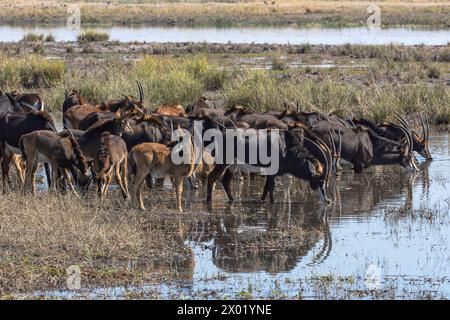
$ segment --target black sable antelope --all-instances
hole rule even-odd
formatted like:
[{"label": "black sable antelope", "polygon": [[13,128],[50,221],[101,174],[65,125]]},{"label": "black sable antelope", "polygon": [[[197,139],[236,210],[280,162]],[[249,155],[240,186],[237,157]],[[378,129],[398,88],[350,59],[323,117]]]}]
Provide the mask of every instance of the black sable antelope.
[{"label": "black sable antelope", "polygon": [[255,113],[251,111],[243,109],[240,105],[225,112],[225,123],[230,122],[239,127],[261,129],[269,128],[284,129],[288,128],[287,124],[279,119],[274,115],[266,113]]},{"label": "black sable antelope", "polygon": [[86,185],[88,180],[87,173],[88,165],[80,149],[78,144],[73,137],[60,137],[57,133],[46,130],[39,130],[22,136],[20,140],[19,144],[23,159],[26,160],[26,178],[25,189],[29,188],[34,195],[35,191],[35,177],[39,162],[46,162],[51,164],[53,179],[53,190],[57,192],[57,180],[60,174],[64,176],[72,191],[77,194],[67,170],[76,172],[77,176],[77,181],[82,186]]},{"label": "black sable antelope", "polygon": [[[53,120],[48,113],[39,111],[33,111],[29,112],[13,112],[7,113],[0,117],[0,153],[2,156],[2,160],[1,167],[2,165],[3,187],[6,192],[6,184],[9,183],[9,164],[14,154],[21,154],[19,147],[19,141],[23,135],[39,130],[48,130],[56,132]],[[50,172],[46,164],[46,172],[49,185],[51,185]]]},{"label": "black sable antelope", "polygon": [[[413,150],[423,157],[428,160],[432,160],[432,156],[429,150],[429,121],[427,115],[420,114],[420,119],[422,132],[420,135],[415,131],[411,129],[413,145]],[[371,121],[366,119],[353,119],[354,123],[369,127],[381,136],[394,140],[398,141],[402,140],[404,136],[401,130],[397,126],[392,124],[388,122],[384,122],[378,125]],[[404,118],[397,114],[396,118],[401,122],[403,126],[409,128],[408,124]]]},{"label": "black sable antelope", "polygon": [[170,133],[166,124],[159,118],[153,115],[149,114],[145,114],[140,117],[136,119],[134,125],[130,124],[131,130],[122,133],[122,138],[125,142],[128,150],[129,151],[135,146],[141,143],[147,142],[162,143],[166,141],[170,140]]},{"label": "black sable antelope", "polygon": [[9,93],[4,93],[0,90],[0,115],[4,114],[8,112],[28,112],[34,110],[44,111],[44,103],[42,99],[38,95],[33,93],[27,94],[19,94],[15,92]]},{"label": "black sable antelope", "polygon": [[312,127],[311,132],[319,137],[330,147],[332,143],[332,139],[337,142],[341,134],[342,144],[341,157],[353,164],[355,172],[360,173],[363,169],[372,165],[400,165],[406,169],[416,171],[418,170],[415,157],[412,149],[413,143],[412,132],[402,124],[401,125],[390,123],[403,133],[404,140],[400,141],[393,140],[381,136],[371,128],[359,126],[359,125],[354,128],[347,127],[341,124],[327,121],[321,121]]},{"label": "black sable antelope", "polygon": [[[263,193],[262,200],[266,198],[268,192],[270,195],[270,199],[273,203],[273,195],[275,183],[275,177],[286,174],[290,174],[300,179],[308,181],[312,189],[319,190],[325,201],[329,201],[327,190],[328,181],[331,168],[331,155],[329,149],[313,137],[309,138],[304,136],[304,129],[296,128],[292,130],[283,130],[279,131],[280,135],[279,142],[279,166],[276,170],[276,174],[267,175]],[[214,168],[208,176],[206,201],[210,204],[212,197],[212,192],[216,180],[222,177],[221,181],[230,201],[234,200],[230,186],[234,173],[233,167],[235,167],[236,163],[228,163],[220,164],[216,163]],[[247,140],[243,142],[245,147],[245,159],[239,161],[249,164],[250,142]],[[267,161],[261,161],[259,154],[253,167],[266,168],[271,164],[263,164]],[[226,159],[227,143],[224,134],[223,149],[223,159]],[[234,160],[238,159],[236,143],[229,149],[234,151],[233,158]]]}]

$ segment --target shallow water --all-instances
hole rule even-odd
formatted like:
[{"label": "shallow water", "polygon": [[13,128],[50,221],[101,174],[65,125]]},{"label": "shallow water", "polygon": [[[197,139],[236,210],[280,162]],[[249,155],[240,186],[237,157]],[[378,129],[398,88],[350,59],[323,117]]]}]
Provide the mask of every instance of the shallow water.
[{"label": "shallow water", "polygon": [[[372,29],[364,27],[340,28],[295,28],[291,27],[249,28],[216,28],[212,27],[198,28],[176,27],[139,27],[122,26],[118,27],[105,27],[96,29],[108,32],[112,41],[130,42],[134,41],[157,42],[196,42],[219,43],[252,43],[299,44],[303,43],[336,45],[347,44],[383,44],[396,43],[408,45],[420,44],[431,45],[446,45],[450,40],[450,30],[433,30],[404,28]],[[30,27],[24,26],[0,26],[0,41],[7,42],[12,41],[16,42],[21,40],[26,33],[31,32],[48,35],[52,34],[56,41],[75,41],[79,31],[71,29],[65,26],[34,26]]]},{"label": "shallow water", "polygon": [[[70,298],[123,298],[131,295],[141,298],[290,298],[406,298],[450,298],[450,213],[450,147],[448,135],[435,134],[430,137],[430,149],[435,159],[430,162],[421,161],[419,173],[410,174],[397,167],[375,167],[360,175],[347,171],[340,181],[333,181],[331,187],[333,204],[326,207],[320,204],[318,194],[290,179],[278,179],[276,202],[274,205],[258,203],[263,181],[235,181],[233,186],[238,199],[234,205],[229,206],[220,187],[216,189],[212,210],[208,213],[202,202],[203,190],[185,192],[186,209],[205,212],[198,218],[186,219],[188,234],[184,245],[193,249],[194,267],[192,279],[139,287],[127,287],[84,289],[79,292],[67,291],[36,292],[35,295]],[[148,205],[158,205],[163,200],[171,207],[172,201],[162,189],[152,196],[153,200]]]}]

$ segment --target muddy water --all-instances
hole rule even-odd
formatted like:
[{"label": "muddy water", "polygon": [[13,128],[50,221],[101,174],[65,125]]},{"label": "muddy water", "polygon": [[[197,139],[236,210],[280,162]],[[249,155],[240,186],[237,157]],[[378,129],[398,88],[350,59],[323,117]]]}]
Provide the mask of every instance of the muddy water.
[{"label": "muddy water", "polygon": [[[143,41],[148,42],[196,42],[219,43],[250,43],[299,44],[303,43],[336,45],[347,44],[380,44],[398,43],[408,45],[422,44],[429,45],[446,45],[450,40],[450,30],[433,30],[400,28],[378,29],[369,29],[365,27],[339,28],[295,28],[291,27],[249,28],[217,28],[211,27],[203,28],[171,27],[138,27],[122,26],[120,27],[113,27],[95,28],[110,33],[110,40],[115,40],[123,42]],[[56,41],[75,41],[79,31],[62,26],[47,27],[43,26],[26,27],[22,26],[0,26],[0,41],[6,42],[15,41],[20,41],[26,33],[31,32],[48,35],[52,34]]]},{"label": "muddy water", "polygon": [[[220,187],[216,189],[213,207],[208,212],[201,200],[204,195],[202,191],[186,191],[186,209],[204,213],[193,219],[187,212],[185,246],[192,248],[194,255],[194,270],[192,279],[188,281],[172,282],[135,288],[98,288],[79,292],[63,291],[36,293],[59,297],[123,298],[133,293],[145,298],[342,298],[450,298],[450,216],[450,153],[449,136],[437,134],[431,137],[431,151],[434,157],[432,162],[421,161],[419,173],[409,174],[396,167],[375,167],[360,176],[347,171],[340,181],[333,181],[331,187],[334,203],[326,207],[320,204],[318,194],[291,179],[278,179],[276,204],[262,204],[257,201],[262,189],[262,181],[235,181],[236,203],[229,206]],[[161,189],[148,205],[156,205],[165,198],[169,207],[172,203]]]}]

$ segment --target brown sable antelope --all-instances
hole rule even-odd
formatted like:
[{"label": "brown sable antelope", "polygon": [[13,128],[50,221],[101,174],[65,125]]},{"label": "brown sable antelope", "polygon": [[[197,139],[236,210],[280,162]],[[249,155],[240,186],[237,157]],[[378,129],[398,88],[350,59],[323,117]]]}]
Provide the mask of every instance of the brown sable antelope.
[{"label": "brown sable antelope", "polygon": [[121,109],[126,111],[133,110],[143,110],[144,108],[143,103],[144,99],[144,95],[142,85],[137,81],[138,85],[140,98],[138,100],[133,97],[129,95],[124,95],[124,98],[119,100],[112,100],[104,102],[100,105],[89,105],[89,104],[73,106],[69,109],[63,115],[63,123],[65,128],[80,129],[80,122],[86,117],[92,113],[99,112],[115,112]]},{"label": "brown sable antelope", "polygon": [[404,140],[400,141],[393,140],[381,136],[369,127],[365,127],[358,125],[354,128],[350,128],[338,123],[326,121],[322,121],[311,127],[311,132],[319,137],[330,147],[332,146],[331,136],[336,142],[341,134],[342,144],[341,157],[353,164],[355,173],[361,173],[363,169],[372,165],[391,165],[395,164],[400,165],[407,170],[418,171],[416,163],[416,159],[413,152],[413,140],[411,130],[402,123],[398,124],[390,123],[395,126],[403,133]]},{"label": "brown sable antelope", "polygon": [[[177,144],[173,147],[173,143],[166,145],[158,143],[143,143],[133,147],[129,155],[130,175],[133,177],[130,189],[132,201],[137,202],[140,209],[145,210],[142,194],[143,185],[148,174],[156,178],[170,177],[176,193],[176,203],[178,211],[182,211],[182,195],[183,181],[184,177],[190,177],[193,173],[195,169],[195,157],[194,146],[191,135],[187,131],[177,128],[178,136],[183,137],[183,144],[184,148],[180,148],[182,144]],[[183,159],[188,160],[176,165],[172,160],[172,151],[178,154],[181,150]]]},{"label": "brown sable antelope", "polygon": [[178,104],[173,104],[171,105],[162,105],[155,108],[152,112],[160,115],[173,116],[185,117],[186,115],[184,108],[184,107]]},{"label": "brown sable antelope", "polygon": [[129,199],[127,173],[127,155],[128,157],[127,147],[124,140],[121,138],[108,132],[103,132],[101,138],[99,150],[94,161],[97,178],[98,194],[101,199],[107,194],[114,173],[120,187],[124,198]]},{"label": "brown sable antelope", "polygon": [[189,104],[186,108],[186,112],[189,118],[198,119],[202,119],[206,117],[210,117],[210,118],[214,117],[223,116],[225,112],[226,111],[222,108],[210,108],[205,97],[202,97],[194,103]]},{"label": "brown sable antelope", "polygon": [[63,103],[62,110],[63,115],[66,112],[71,108],[75,106],[83,105],[87,105],[88,103],[87,99],[85,97],[81,96],[77,90],[72,89],[71,93],[67,96],[66,97]]},{"label": "brown sable antelope", "polygon": [[[420,114],[420,119],[422,132],[420,135],[415,131],[411,129],[413,144],[413,150],[423,157],[428,160],[432,160],[432,156],[429,150],[429,121],[427,115]],[[378,125],[371,121],[366,119],[353,119],[353,123],[368,127],[375,131],[378,135],[397,141],[401,141],[404,137],[403,133],[397,126],[392,124],[388,122],[384,122]],[[396,118],[401,122],[404,127],[409,127],[406,121],[403,117],[396,113]]]},{"label": "brown sable antelope", "polygon": [[77,174],[77,181],[82,186],[86,184],[88,180],[87,172],[88,166],[85,158],[76,140],[72,137],[60,137],[57,133],[46,130],[38,130],[22,136],[19,143],[22,156],[26,161],[26,177],[25,190],[28,189],[35,195],[35,178],[37,169],[40,162],[50,163],[54,182],[52,186],[53,191],[57,191],[57,182],[60,174],[62,174],[72,191],[77,194],[68,171],[75,171]]},{"label": "brown sable antelope", "polygon": [[206,98],[202,96],[196,101],[192,103],[189,103],[186,107],[186,113],[191,113],[201,109],[209,109],[209,106]]},{"label": "brown sable antelope", "polygon": [[[9,184],[9,164],[14,154],[21,154],[19,143],[21,137],[26,134],[39,130],[47,130],[56,132],[55,126],[53,120],[48,113],[34,110],[30,112],[15,112],[7,113],[0,117],[0,153],[2,156],[2,164],[3,187],[6,192],[6,185]],[[50,173],[47,164],[46,167],[46,172],[48,181],[50,187],[51,183]]]}]

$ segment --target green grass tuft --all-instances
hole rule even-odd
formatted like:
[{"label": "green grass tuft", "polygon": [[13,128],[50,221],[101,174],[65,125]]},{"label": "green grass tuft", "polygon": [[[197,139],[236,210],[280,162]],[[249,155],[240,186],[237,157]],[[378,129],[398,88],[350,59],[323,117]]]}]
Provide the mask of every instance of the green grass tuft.
[{"label": "green grass tuft", "polygon": [[77,40],[79,42],[91,42],[104,41],[108,41],[110,37],[108,33],[100,31],[92,30],[86,30],[88,31],[84,31],[79,34],[78,33]]}]

